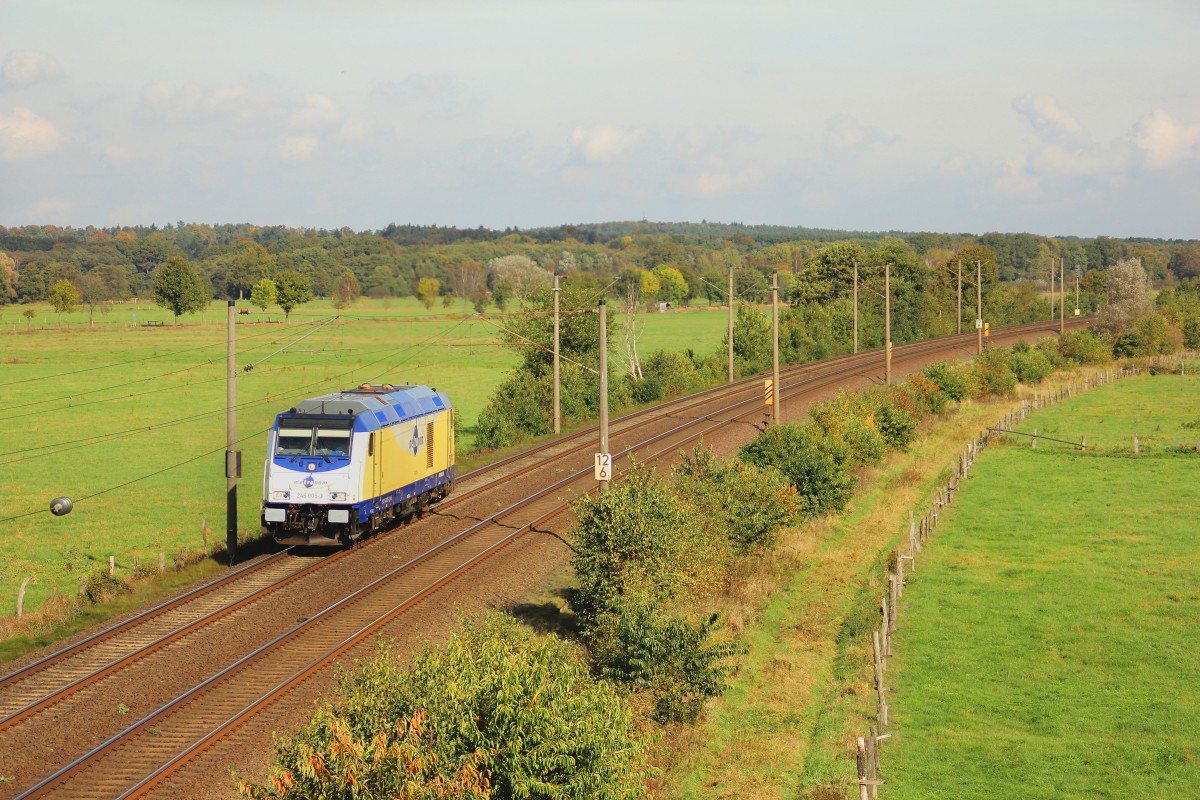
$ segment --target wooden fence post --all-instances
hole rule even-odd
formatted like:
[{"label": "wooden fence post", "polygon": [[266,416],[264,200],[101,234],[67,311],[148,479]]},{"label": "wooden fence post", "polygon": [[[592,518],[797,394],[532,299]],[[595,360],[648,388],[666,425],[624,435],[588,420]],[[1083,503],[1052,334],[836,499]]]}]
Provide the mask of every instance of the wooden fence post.
[{"label": "wooden fence post", "polygon": [[22,618],[24,611],[24,603],[27,587],[31,580],[31,576],[26,576],[22,581],[18,592],[16,608],[16,618]]},{"label": "wooden fence post", "polygon": [[1140,454],[1140,443],[1138,435],[1135,433],[1133,437],[1133,450],[1134,454]]},{"label": "wooden fence post", "polygon": [[108,558],[108,564],[107,571],[110,578],[114,576],[115,572],[115,557],[111,555]]},{"label": "wooden fence post", "polygon": [[889,575],[890,612],[889,625],[889,638],[887,650],[888,655],[891,655],[890,640],[890,634],[895,631],[898,594],[898,584],[895,574]]},{"label": "wooden fence post", "polygon": [[881,643],[880,652],[882,656],[886,656],[888,652],[888,635],[891,629],[891,625],[888,596],[886,594],[881,600],[882,615],[881,630],[880,629]]},{"label": "wooden fence post", "polygon": [[165,552],[160,551],[158,555],[158,569],[160,574],[165,573]]},{"label": "wooden fence post", "polygon": [[857,770],[859,789],[859,796],[860,800],[869,800],[867,770],[867,755],[865,739],[862,737],[857,737]]}]

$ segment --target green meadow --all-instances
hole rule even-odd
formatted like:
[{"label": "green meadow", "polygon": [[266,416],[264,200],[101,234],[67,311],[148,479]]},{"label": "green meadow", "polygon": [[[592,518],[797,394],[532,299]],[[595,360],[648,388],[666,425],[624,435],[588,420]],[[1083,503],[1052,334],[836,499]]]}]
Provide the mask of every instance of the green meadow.
[{"label": "green meadow", "polygon": [[[894,737],[882,750],[888,798],[1172,798],[1193,796],[1200,781],[1200,634],[1200,453],[1200,377],[1135,377],[1034,414],[1021,430],[1074,441],[1087,436],[1088,452],[1042,440],[1034,450],[1025,436],[986,450],[927,548],[907,592],[888,674]],[[1133,455],[1133,435],[1140,439],[1140,454]]]},{"label": "green meadow", "polygon": [[[159,552],[165,552],[169,563],[181,549],[200,550],[205,523],[209,546],[225,538],[225,482],[223,471],[226,393],[226,307],[214,302],[205,313],[184,316],[178,328],[169,312],[148,303],[115,305],[95,315],[96,328],[88,328],[86,310],[57,317],[49,306],[35,307],[36,317],[27,321],[18,306],[0,308],[0,449],[5,465],[0,501],[0,614],[13,615],[19,583],[31,575],[25,609],[34,610],[52,591],[75,592],[81,576],[116,556],[119,569],[131,569],[135,560],[156,566]],[[495,325],[476,319],[464,303],[427,310],[414,299],[362,300],[340,313],[323,300],[303,306],[285,323],[279,312],[237,315],[237,367],[256,366],[239,374],[237,424],[244,471],[239,490],[239,527],[244,535],[256,536],[266,433],[276,413],[304,398],[370,382],[425,383],[447,392],[458,409],[459,453],[473,446],[475,421],[494,387],[521,358],[514,348],[499,344],[503,315],[488,315]],[[643,315],[640,351],[692,348],[701,353],[716,352],[724,335],[727,313],[720,308]],[[47,512],[51,499],[62,494],[76,500],[75,512],[57,519]]]}]

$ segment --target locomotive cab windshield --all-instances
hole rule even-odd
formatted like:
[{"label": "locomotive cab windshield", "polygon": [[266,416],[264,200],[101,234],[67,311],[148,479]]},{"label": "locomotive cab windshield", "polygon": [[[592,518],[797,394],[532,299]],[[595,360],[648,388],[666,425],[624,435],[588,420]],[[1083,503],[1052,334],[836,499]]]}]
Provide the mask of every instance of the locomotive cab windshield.
[{"label": "locomotive cab windshield", "polygon": [[292,419],[280,421],[276,445],[275,455],[281,457],[349,457],[352,437],[352,420],[313,420]]}]

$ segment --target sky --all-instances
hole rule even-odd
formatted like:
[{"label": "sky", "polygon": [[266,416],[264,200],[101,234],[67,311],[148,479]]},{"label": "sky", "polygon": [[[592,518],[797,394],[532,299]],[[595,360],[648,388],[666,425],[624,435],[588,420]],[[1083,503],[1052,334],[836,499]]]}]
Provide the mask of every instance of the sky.
[{"label": "sky", "polygon": [[617,220],[741,222],[870,231],[1027,232],[1047,235],[1200,238],[1200,8],[1194,0],[990,2],[767,1],[394,0],[243,0],[239,2],[0,0],[0,225],[49,224],[76,226],[230,222],[370,230],[392,223],[525,228]]}]

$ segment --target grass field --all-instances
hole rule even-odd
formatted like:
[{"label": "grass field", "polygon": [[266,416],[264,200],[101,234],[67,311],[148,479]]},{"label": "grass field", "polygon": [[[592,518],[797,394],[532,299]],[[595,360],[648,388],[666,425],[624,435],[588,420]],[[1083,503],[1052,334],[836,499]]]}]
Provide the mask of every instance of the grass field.
[{"label": "grass field", "polygon": [[[18,587],[24,576],[32,576],[25,609],[35,609],[51,591],[74,592],[81,576],[115,555],[121,568],[130,569],[134,557],[155,565],[160,550],[171,560],[181,547],[200,549],[202,520],[208,522],[210,545],[224,540],[225,308],[216,302],[203,314],[185,316],[177,329],[167,311],[145,303],[115,306],[88,330],[85,311],[64,316],[63,327],[55,327],[53,312],[45,305],[28,330],[17,306],[0,309],[0,447],[7,475],[0,493],[0,614],[13,615]],[[238,367],[267,359],[238,378],[238,433],[245,458],[239,496],[239,528],[257,533],[265,432],[277,412],[304,398],[368,382],[426,383],[448,393],[458,409],[459,449],[472,446],[475,420],[494,387],[520,359],[514,348],[497,346],[498,329],[471,317],[465,304],[427,310],[412,298],[388,301],[363,300],[341,313],[339,321],[317,328],[338,313],[322,300],[302,307],[284,324],[279,313],[238,316]],[[662,348],[718,350],[727,319],[722,309],[644,315],[643,352]],[[73,514],[57,519],[44,511],[59,494],[76,499]]]},{"label": "grass field", "polygon": [[[1042,441],[1034,451],[1026,440],[987,449],[938,530],[903,601],[907,604],[888,671],[896,737],[883,748],[887,798],[1172,798],[1194,796],[1200,780],[1200,634],[1200,455],[1174,448],[1193,448],[1200,437],[1200,378],[1159,375],[1128,380],[1034,414],[1022,429],[1072,440],[1087,435],[1088,454]],[[1132,455],[1133,434],[1141,439],[1142,455]]]}]

